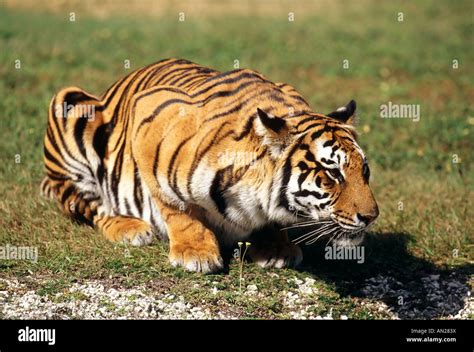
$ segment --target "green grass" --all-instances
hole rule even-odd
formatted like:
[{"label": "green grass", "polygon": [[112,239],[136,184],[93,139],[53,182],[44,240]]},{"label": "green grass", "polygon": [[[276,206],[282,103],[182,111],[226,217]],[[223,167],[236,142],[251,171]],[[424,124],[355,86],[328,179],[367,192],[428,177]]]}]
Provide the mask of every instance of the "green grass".
[{"label": "green grass", "polygon": [[[338,12],[306,14],[289,23],[286,17],[249,17],[225,15],[203,19],[190,17],[186,22],[178,22],[175,16],[136,18],[116,15],[103,20],[82,13],[74,24],[65,15],[0,8],[0,176],[0,244],[39,246],[39,262],[0,261],[0,277],[18,277],[35,287],[28,277],[42,277],[47,283],[40,288],[41,294],[52,295],[77,280],[92,279],[111,280],[130,287],[143,283],[156,290],[182,295],[189,301],[233,312],[244,318],[284,318],[289,316],[276,293],[289,288],[288,278],[313,276],[319,290],[317,314],[324,314],[332,308],[335,315],[344,314],[352,318],[384,318],[384,314],[360,302],[367,301],[359,292],[364,280],[380,273],[393,276],[409,286],[424,274],[439,273],[446,276],[452,273],[466,280],[472,272],[472,235],[474,231],[473,153],[474,95],[472,2],[445,1],[409,3],[400,0],[374,6],[340,5]],[[128,248],[108,243],[92,229],[74,224],[59,213],[56,207],[38,196],[38,186],[42,176],[42,140],[46,125],[46,113],[50,98],[61,87],[74,84],[98,95],[118,78],[128,73],[122,65],[127,58],[135,68],[168,57],[181,57],[222,70],[231,70],[237,58],[242,66],[258,70],[271,79],[292,84],[306,97],[317,112],[328,112],[354,98],[359,104],[361,144],[370,159],[373,177],[372,186],[382,212],[367,241],[367,261],[362,265],[324,261],[322,246],[306,250],[306,260],[301,270],[263,270],[251,264],[245,266],[245,284],[256,284],[265,297],[256,300],[239,294],[239,264],[232,260],[226,274],[204,276],[173,268],[167,264],[167,247],[161,243],[145,248]],[[378,114],[380,105],[389,102],[421,104],[421,121],[415,122],[405,119],[381,119]],[[396,22],[397,14],[404,11],[405,22]],[[342,69],[343,59],[349,59],[350,69]],[[452,69],[452,59],[459,59],[459,69]],[[209,293],[214,286],[220,290],[215,297]],[[21,70],[14,69],[16,59],[21,60]],[[454,153],[461,159],[460,163],[452,163]]]}]

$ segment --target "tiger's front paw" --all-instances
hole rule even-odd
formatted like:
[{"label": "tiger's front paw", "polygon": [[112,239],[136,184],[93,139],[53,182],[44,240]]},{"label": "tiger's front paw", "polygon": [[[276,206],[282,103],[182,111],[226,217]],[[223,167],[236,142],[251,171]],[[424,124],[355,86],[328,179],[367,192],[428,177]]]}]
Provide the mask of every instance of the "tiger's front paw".
[{"label": "tiger's front paw", "polygon": [[189,271],[207,273],[214,273],[220,271],[223,267],[223,261],[218,248],[214,244],[210,245],[205,243],[178,243],[170,246],[169,261],[174,266],[181,266]]},{"label": "tiger's front paw", "polygon": [[139,232],[129,232],[125,233],[121,242],[129,244],[133,246],[143,246],[150,245],[153,241],[154,236],[152,231],[153,230],[149,229],[148,230]]},{"label": "tiger's front paw", "polygon": [[257,243],[249,248],[248,253],[251,260],[261,267],[268,268],[272,267],[276,268],[295,267],[302,263],[303,255],[300,247],[290,242],[282,243],[275,243],[271,244],[267,243]]},{"label": "tiger's front paw", "polygon": [[134,246],[144,246],[152,243],[154,235],[151,225],[141,219],[123,216],[117,216],[113,217],[102,217],[98,220],[96,220],[96,225],[102,229],[106,238],[114,242],[120,242]]}]

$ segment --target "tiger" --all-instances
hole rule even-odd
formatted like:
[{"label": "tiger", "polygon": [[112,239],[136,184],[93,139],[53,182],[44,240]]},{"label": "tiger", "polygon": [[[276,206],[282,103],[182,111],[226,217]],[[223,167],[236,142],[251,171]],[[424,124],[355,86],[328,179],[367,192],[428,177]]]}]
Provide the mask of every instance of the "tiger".
[{"label": "tiger", "polygon": [[328,114],[315,113],[300,93],[289,84],[272,82],[259,72],[245,68],[222,72],[182,59],[172,59],[159,61],[134,71],[116,82],[99,97],[74,86],[61,89],[50,101],[47,127],[44,139],[44,162],[46,175],[41,184],[41,194],[57,201],[61,210],[71,218],[99,229],[107,240],[135,246],[150,245],[155,238],[169,243],[169,263],[193,272],[214,273],[223,270],[222,250],[248,240],[251,233],[262,233],[249,247],[248,258],[263,267],[297,267],[303,260],[301,247],[291,240],[285,227],[299,224],[322,225],[335,243],[357,243],[363,235],[364,230],[378,217],[379,211],[369,184],[370,173],[366,156],[358,144],[354,125],[356,106],[355,100]]}]

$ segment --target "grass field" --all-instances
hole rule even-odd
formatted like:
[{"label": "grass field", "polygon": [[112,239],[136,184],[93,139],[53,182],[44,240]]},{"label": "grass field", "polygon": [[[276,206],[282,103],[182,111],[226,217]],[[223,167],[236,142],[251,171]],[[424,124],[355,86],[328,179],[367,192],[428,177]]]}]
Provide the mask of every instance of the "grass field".
[{"label": "grass field", "polygon": [[[474,215],[473,163],[474,87],[473,5],[471,1],[391,1],[378,6],[378,2],[331,2],[306,12],[300,4],[295,12],[295,21],[288,21],[291,3],[280,3],[270,17],[263,14],[212,12],[206,16],[188,11],[184,22],[178,21],[179,8],[160,15],[113,12],[106,16],[97,16],[87,8],[77,10],[75,23],[68,20],[73,7],[43,12],[35,1],[31,8],[0,7],[0,245],[37,246],[39,251],[38,261],[0,260],[0,278],[18,280],[42,296],[53,297],[77,282],[99,280],[105,284],[126,287],[143,286],[154,292],[171,293],[194,305],[242,318],[284,318],[310,316],[348,317],[352,319],[389,318],[394,313],[403,318],[442,318],[455,314],[466,304],[467,294],[472,287]],[[129,248],[107,242],[93,229],[75,224],[60,214],[55,205],[39,198],[38,187],[43,174],[42,147],[48,101],[61,86],[76,85],[98,95],[118,78],[131,71],[124,68],[124,60],[130,60],[133,69],[166,57],[180,57],[222,70],[232,70],[236,59],[244,67],[256,69],[274,81],[288,82],[297,88],[317,112],[329,112],[353,98],[358,102],[360,142],[370,160],[373,189],[382,213],[365,241],[366,259],[364,263],[324,261],[324,244],[305,249],[305,261],[299,270],[263,270],[247,262],[243,267],[244,293],[239,292],[239,262],[231,259],[228,273],[204,276],[168,266],[166,245],[158,243],[146,248]],[[421,120],[380,118],[379,108],[390,101],[399,104],[420,104]],[[430,296],[432,287],[424,281],[427,277],[438,282],[439,296],[452,300],[441,310]],[[297,292],[308,277],[312,289],[293,305],[288,303],[288,293]],[[448,285],[453,280],[463,286],[455,290]],[[307,312],[295,316],[295,310]],[[397,20],[401,11],[403,22]]]}]

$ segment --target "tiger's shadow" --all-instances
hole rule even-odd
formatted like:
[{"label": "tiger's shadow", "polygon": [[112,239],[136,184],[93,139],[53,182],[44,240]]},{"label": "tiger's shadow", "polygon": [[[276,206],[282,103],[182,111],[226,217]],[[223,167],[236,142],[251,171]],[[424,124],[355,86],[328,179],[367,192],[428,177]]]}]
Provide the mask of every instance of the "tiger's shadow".
[{"label": "tiger's shadow", "polygon": [[338,260],[326,259],[327,250],[326,241],[310,246],[302,245],[304,260],[299,270],[332,284],[340,295],[372,299],[386,304],[392,313],[402,319],[429,319],[458,314],[464,307],[470,291],[469,286],[469,278],[473,271],[473,265],[469,264],[458,266],[454,269],[439,267],[427,260],[416,257],[409,253],[407,246],[414,238],[406,233],[369,233],[361,245],[364,249],[364,262],[358,264],[356,260]]}]

